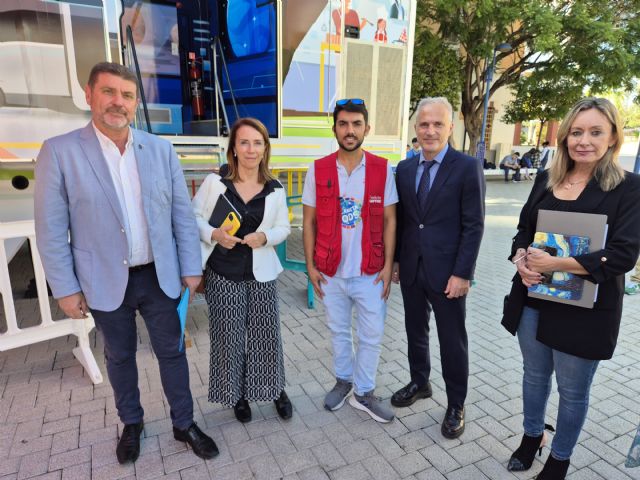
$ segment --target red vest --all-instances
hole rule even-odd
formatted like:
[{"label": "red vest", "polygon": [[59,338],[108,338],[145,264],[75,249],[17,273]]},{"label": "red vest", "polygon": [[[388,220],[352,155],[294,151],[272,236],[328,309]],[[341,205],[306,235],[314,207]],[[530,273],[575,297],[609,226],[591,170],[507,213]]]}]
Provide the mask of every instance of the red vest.
[{"label": "red vest", "polygon": [[[314,262],[317,269],[328,276],[334,276],[341,261],[341,235],[342,221],[337,163],[338,154],[336,152],[314,162],[316,190],[316,238],[314,254]],[[384,220],[384,196],[387,172],[387,160],[366,152],[364,199],[361,214],[363,224],[362,235],[362,256],[361,271],[366,274],[375,274],[384,267],[384,244],[383,240]]]}]

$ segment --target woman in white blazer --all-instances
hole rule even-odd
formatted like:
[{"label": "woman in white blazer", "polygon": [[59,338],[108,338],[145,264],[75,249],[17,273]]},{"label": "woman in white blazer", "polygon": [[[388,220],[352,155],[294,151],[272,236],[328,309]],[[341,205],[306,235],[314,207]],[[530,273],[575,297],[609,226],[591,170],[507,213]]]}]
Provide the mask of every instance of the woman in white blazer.
[{"label": "woman in white blazer", "polygon": [[[235,417],[243,423],[251,420],[249,401],[274,401],[278,413],[284,420],[292,417],[292,405],[284,390],[285,380],[276,283],[277,276],[283,269],[273,247],[286,239],[290,232],[285,190],[277,179],[269,172],[270,144],[267,130],[261,122],[252,118],[242,118],[235,123],[231,130],[227,155],[228,164],[221,168],[220,175],[212,174],[207,177],[193,199],[193,206],[199,228],[204,271],[205,296],[209,309],[210,338],[211,344],[208,400],[234,408]],[[224,201],[223,195],[241,216],[241,226],[233,236],[229,234],[230,227],[214,228],[210,223],[210,218],[218,201]]]}]

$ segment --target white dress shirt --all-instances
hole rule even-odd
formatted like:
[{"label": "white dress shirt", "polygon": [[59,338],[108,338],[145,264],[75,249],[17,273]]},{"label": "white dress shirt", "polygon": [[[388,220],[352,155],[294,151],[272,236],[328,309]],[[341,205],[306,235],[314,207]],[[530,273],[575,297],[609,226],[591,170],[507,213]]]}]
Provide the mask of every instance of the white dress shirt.
[{"label": "white dress shirt", "polygon": [[130,128],[124,153],[122,155],[115,143],[96,128],[95,124],[92,124],[109,169],[125,221],[125,227],[129,248],[129,266],[143,265],[154,261],[149,237],[149,233],[142,200],[140,181],[133,145],[133,137]]}]

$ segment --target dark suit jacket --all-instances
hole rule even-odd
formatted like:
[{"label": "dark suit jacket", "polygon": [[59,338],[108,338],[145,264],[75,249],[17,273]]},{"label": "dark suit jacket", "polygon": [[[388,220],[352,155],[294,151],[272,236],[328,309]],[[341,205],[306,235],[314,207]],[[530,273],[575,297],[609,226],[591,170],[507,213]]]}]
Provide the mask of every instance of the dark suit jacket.
[{"label": "dark suit jacket", "polygon": [[[616,345],[622,311],[624,288],[624,273],[634,268],[640,249],[640,176],[628,173],[623,182],[611,192],[603,192],[593,178],[580,196],[580,212],[586,213],[605,214],[608,218],[608,230],[604,249],[574,258],[590,273],[583,278],[599,284],[597,300],[592,309],[541,300],[536,303],[540,314],[537,339],[551,348],[584,358],[598,360],[611,358]],[[545,196],[548,175],[546,171],[537,175],[529,197],[521,212],[517,233],[513,240],[512,257],[518,248],[525,248],[532,242],[536,229],[537,217],[530,213]],[[509,333],[516,334],[522,310],[527,300],[527,290],[520,277],[516,272],[502,322]]]},{"label": "dark suit jacket", "polygon": [[485,186],[482,164],[474,158],[459,152],[449,147],[430,189],[425,210],[421,213],[418,205],[415,185],[419,156],[408,158],[399,163],[396,170],[396,182],[399,198],[397,209],[398,224],[397,229],[396,261],[400,262],[400,280],[409,284],[415,280],[418,258],[422,257],[427,281],[432,289],[443,292],[450,276],[454,275],[466,279],[472,279],[484,227],[484,206]]}]

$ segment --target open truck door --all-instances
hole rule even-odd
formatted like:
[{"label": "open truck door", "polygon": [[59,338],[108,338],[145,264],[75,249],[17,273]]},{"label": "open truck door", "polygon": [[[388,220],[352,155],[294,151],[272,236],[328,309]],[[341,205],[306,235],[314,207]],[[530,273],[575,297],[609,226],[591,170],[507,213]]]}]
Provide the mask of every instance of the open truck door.
[{"label": "open truck door", "polygon": [[[273,0],[204,0],[197,2],[184,2],[169,0],[123,0],[122,4],[121,33],[124,61],[136,70],[131,60],[131,43],[133,43],[148,108],[152,132],[162,134],[224,136],[238,117],[252,116],[262,121],[274,138],[280,134],[280,63],[279,54],[280,2]],[[127,36],[127,26],[131,34]]]}]

